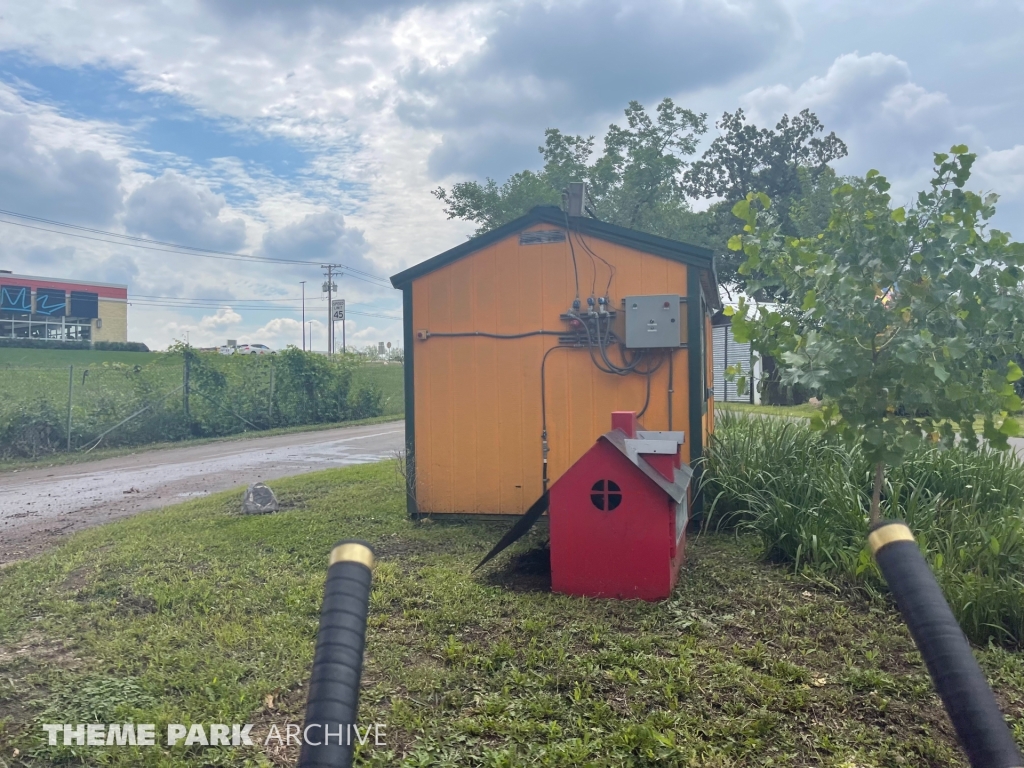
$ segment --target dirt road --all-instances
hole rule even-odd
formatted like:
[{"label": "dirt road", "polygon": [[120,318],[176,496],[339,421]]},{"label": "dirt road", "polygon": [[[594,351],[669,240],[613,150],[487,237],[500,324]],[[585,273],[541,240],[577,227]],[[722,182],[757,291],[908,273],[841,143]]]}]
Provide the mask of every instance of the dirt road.
[{"label": "dirt road", "polygon": [[210,493],[291,475],[389,458],[404,447],[404,425],[400,422],[378,424],[211,443],[161,450],[60,467],[37,468],[0,473],[0,564],[21,559],[42,551],[71,532]]}]

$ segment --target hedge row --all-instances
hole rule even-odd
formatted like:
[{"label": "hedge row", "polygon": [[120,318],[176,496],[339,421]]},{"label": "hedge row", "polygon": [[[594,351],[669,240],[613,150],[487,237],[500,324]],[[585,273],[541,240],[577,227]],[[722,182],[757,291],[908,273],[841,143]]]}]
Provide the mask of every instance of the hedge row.
[{"label": "hedge row", "polygon": [[125,342],[103,341],[90,342],[86,341],[60,341],[48,339],[28,338],[0,338],[0,347],[5,348],[65,349],[76,350],[120,351],[129,352],[150,352],[148,346],[140,342]]}]

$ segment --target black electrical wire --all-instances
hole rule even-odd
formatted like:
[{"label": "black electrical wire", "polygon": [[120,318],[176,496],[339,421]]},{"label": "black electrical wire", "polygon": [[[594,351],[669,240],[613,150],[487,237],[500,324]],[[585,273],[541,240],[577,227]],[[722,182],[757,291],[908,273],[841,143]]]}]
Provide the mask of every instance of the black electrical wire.
[{"label": "black electrical wire", "polygon": [[567,211],[563,211],[566,225],[567,235],[567,240],[569,244],[572,258],[574,272],[575,286],[575,299],[577,303],[580,299],[579,288],[579,277],[576,257],[572,241],[572,232],[569,223]]},{"label": "black electrical wire", "polygon": [[646,395],[643,408],[637,413],[637,419],[642,418],[648,408],[650,401],[652,372],[646,374]]},{"label": "black electrical wire", "polygon": [[[68,236],[115,245],[126,246],[161,252],[200,256],[219,259],[260,263],[297,264],[319,264],[313,261],[271,258],[221,251],[122,234],[42,218],[0,209],[0,215],[9,216],[76,231],[61,231],[14,221],[0,220],[0,224],[7,224],[49,233]],[[391,286],[389,280],[342,264],[349,276],[376,284]],[[82,233],[82,231],[103,237],[94,237]],[[105,238],[119,238],[112,241]]]},{"label": "black electrical wire", "polygon": [[602,340],[600,334],[600,320],[598,326],[598,348],[605,363],[612,371],[618,375],[627,375],[635,370],[640,363],[646,356],[646,350],[640,350],[633,359],[632,362],[627,362],[623,353],[623,361],[626,367],[621,367],[617,366],[611,362],[607,355],[607,342]]},{"label": "black electrical wire", "polygon": [[[591,293],[592,298],[596,296],[596,284],[598,273],[597,261],[595,260],[593,252],[586,250],[590,259],[593,275]],[[568,236],[571,241],[573,234],[573,230],[568,230]],[[577,223],[576,232],[577,237],[579,240],[579,228]],[[582,246],[582,240],[580,240],[581,244]]]},{"label": "black electrical wire", "polygon": [[[609,277],[604,294],[607,300],[615,273],[615,267],[602,257],[591,249],[584,239],[581,233],[577,227],[577,237],[582,247],[591,255],[592,259],[595,258],[603,262],[609,268]],[[596,266],[595,268],[595,282],[596,280]]]},{"label": "black electrical wire", "polygon": [[[612,375],[619,375],[614,370],[604,367],[600,364],[595,356],[594,349],[594,341],[588,324],[581,315],[573,313],[569,313],[571,317],[575,318],[582,324],[587,335],[587,344],[591,359],[595,366],[602,372]],[[600,345],[600,340],[597,341]]]},{"label": "black electrical wire", "polygon": [[515,334],[496,334],[478,331],[468,332],[428,332],[428,337],[480,337],[502,339],[515,339],[543,335],[551,335],[560,336],[565,335],[565,332],[560,331],[540,330]]},{"label": "black electrical wire", "polygon": [[546,361],[551,352],[558,349],[571,349],[572,347],[560,345],[556,345],[549,348],[543,356],[540,369],[541,387],[542,425],[542,475],[543,491],[547,492],[548,476],[548,468],[547,455],[548,451],[547,434],[546,405]]}]

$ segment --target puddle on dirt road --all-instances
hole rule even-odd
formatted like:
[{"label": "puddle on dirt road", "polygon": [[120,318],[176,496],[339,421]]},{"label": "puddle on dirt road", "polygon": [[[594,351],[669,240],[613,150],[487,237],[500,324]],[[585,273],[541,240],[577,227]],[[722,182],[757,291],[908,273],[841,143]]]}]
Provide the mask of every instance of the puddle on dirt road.
[{"label": "puddle on dirt road", "polygon": [[26,515],[37,516],[43,520],[79,514],[85,519],[113,512],[118,516],[165,505],[176,499],[201,497],[219,491],[302,473],[388,459],[404,447],[404,429],[393,429],[320,442],[312,435],[308,445],[253,446],[247,450],[235,447],[236,452],[219,456],[197,451],[194,458],[184,457],[169,463],[160,463],[160,457],[154,453],[152,463],[53,477],[22,481],[12,477],[11,482],[0,484],[0,524],[14,525],[14,519]]}]

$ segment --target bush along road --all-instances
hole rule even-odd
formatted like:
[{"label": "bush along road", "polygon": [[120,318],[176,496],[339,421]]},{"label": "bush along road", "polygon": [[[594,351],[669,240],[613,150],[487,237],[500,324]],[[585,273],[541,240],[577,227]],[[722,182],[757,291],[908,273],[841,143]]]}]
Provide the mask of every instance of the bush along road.
[{"label": "bush along road", "polygon": [[[112,353],[77,353],[94,356],[95,362],[76,362],[65,366],[21,364],[3,367],[0,377],[0,461],[25,458],[34,459],[58,453],[237,434],[241,432],[343,422],[402,412],[402,366],[366,363],[350,355],[331,358],[290,348],[276,355],[225,356],[180,345],[167,354],[129,354],[140,362],[123,362],[126,353],[108,359]],[[53,351],[30,350],[44,355]]]}]

